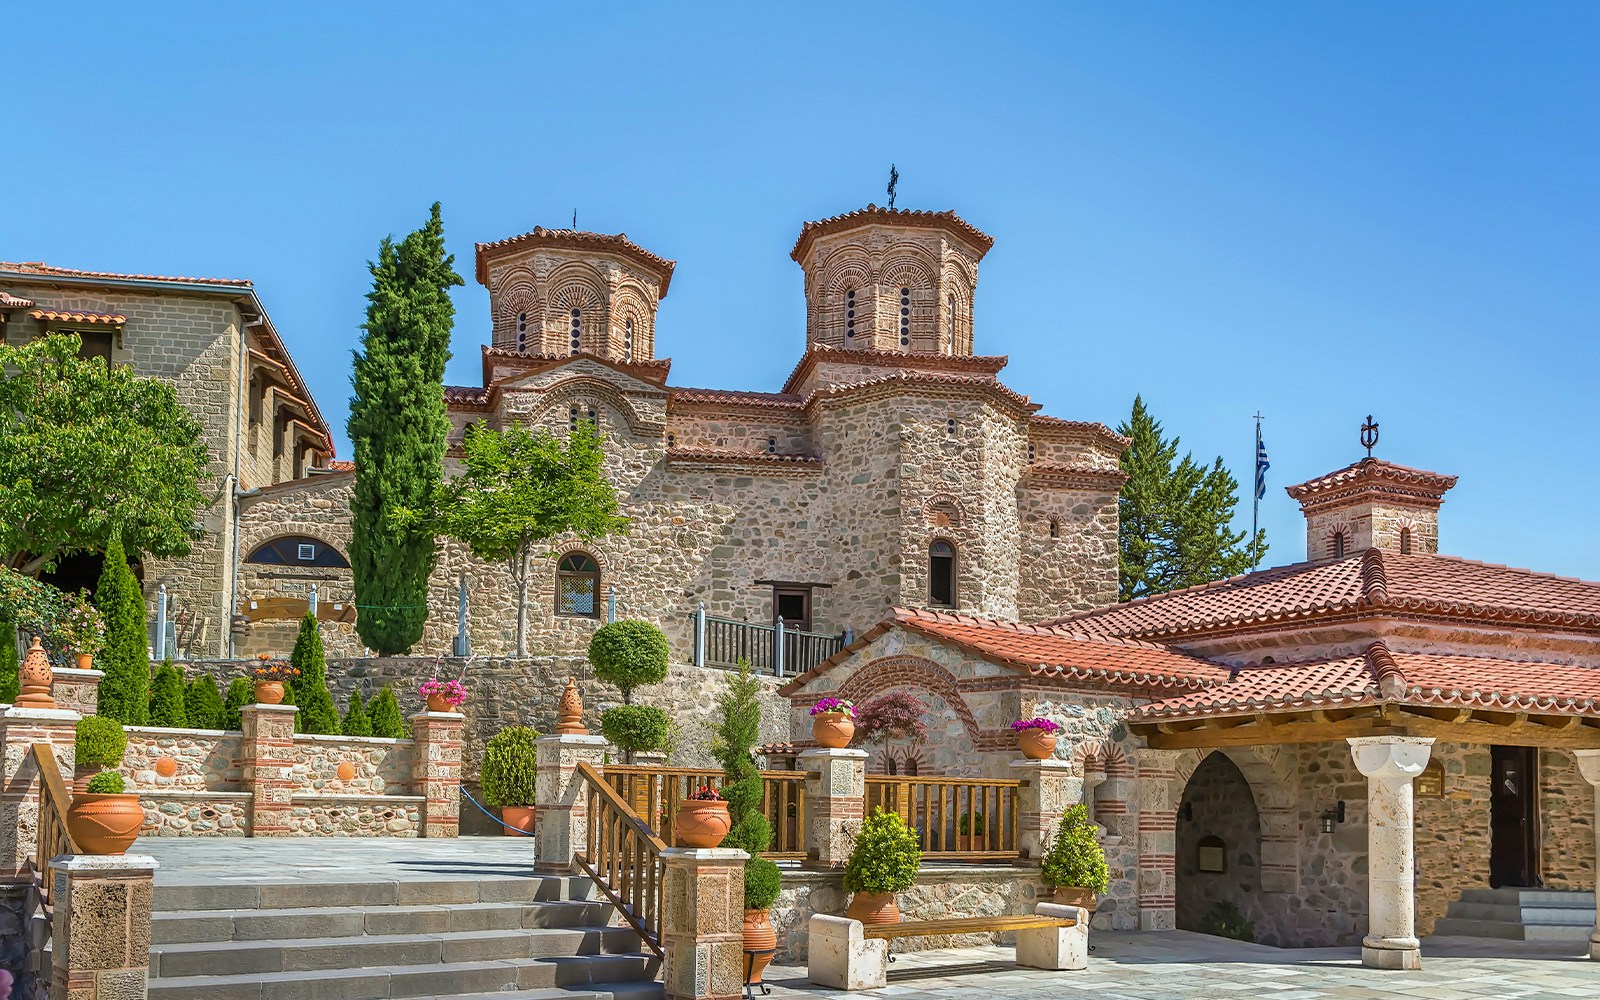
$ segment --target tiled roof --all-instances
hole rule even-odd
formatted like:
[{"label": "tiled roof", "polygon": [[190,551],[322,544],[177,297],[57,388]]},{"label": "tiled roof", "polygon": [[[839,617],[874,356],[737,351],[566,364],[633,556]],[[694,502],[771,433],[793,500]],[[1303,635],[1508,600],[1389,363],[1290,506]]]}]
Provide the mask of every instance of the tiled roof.
[{"label": "tiled roof", "polygon": [[332,471],[339,472],[354,472],[356,467],[354,461],[349,461],[335,460],[329,462],[328,466]]},{"label": "tiled roof", "polygon": [[823,460],[813,455],[743,451],[728,449],[704,448],[669,448],[666,452],[666,459],[670,462],[692,464],[746,464],[807,467],[819,470],[823,467]]},{"label": "tiled roof", "polygon": [[114,325],[124,325],[128,319],[124,314],[50,310],[46,309],[33,309],[27,314],[32,318],[46,321]]},{"label": "tiled roof", "polygon": [[674,387],[669,387],[669,404],[699,404],[765,407],[800,410],[804,403],[804,398],[796,394],[732,390]]},{"label": "tiled roof", "polygon": [[1396,486],[1410,490],[1441,494],[1456,485],[1457,477],[1412,468],[1369,457],[1334,472],[1285,489],[1288,495],[1297,500],[1303,500],[1331,491],[1342,491],[1354,487],[1370,485]]},{"label": "tiled roof", "polygon": [[57,267],[40,262],[0,262],[0,270],[48,277],[53,276],[76,278],[147,281],[226,286],[250,288],[252,284],[249,280],[183,276],[171,276],[94,271]]},{"label": "tiled roof", "polygon": [[1086,421],[1074,421],[1036,413],[1030,420],[1030,425],[1035,428],[1047,430],[1060,430],[1099,437],[1116,447],[1119,451],[1129,446],[1131,439],[1113,431],[1103,423]]},{"label": "tiled roof", "polygon": [[33,301],[12,295],[0,289],[0,309],[24,308],[28,308],[34,305]]},{"label": "tiled roof", "polygon": [[1017,392],[989,377],[946,375],[912,371],[898,371],[849,383],[841,383],[817,390],[808,397],[808,402],[820,398],[851,394],[864,389],[888,387],[897,385],[934,387],[943,386],[980,388],[995,392],[1019,409],[1030,413],[1040,406],[1026,396]]},{"label": "tiled roof", "polygon": [[518,351],[512,348],[485,345],[482,349],[482,378],[486,388],[494,383],[492,372],[495,360],[504,360],[523,367],[532,372],[546,371],[582,359],[592,360],[629,376],[664,385],[672,364],[670,359],[651,359],[632,361],[618,361],[585,351],[555,355]]},{"label": "tiled roof", "polygon": [[807,373],[819,363],[832,362],[890,369],[907,369],[919,371],[977,373],[995,375],[1005,367],[1008,361],[1007,356],[965,355],[948,355],[914,352],[895,352],[847,348],[815,343],[809,345],[784,383],[783,391],[792,392]]},{"label": "tiled roof", "polygon": [[625,233],[612,235],[566,229],[547,229],[536,226],[532,231],[518,236],[476,245],[476,278],[487,287],[487,261],[502,254],[536,246],[543,246],[600,251],[627,257],[659,276],[659,297],[665,298],[676,263],[661,257],[628,240]]},{"label": "tiled roof", "polygon": [[939,228],[955,233],[977,249],[980,259],[992,247],[994,239],[959,217],[952,211],[927,211],[883,208],[870,204],[864,208],[840,215],[805,223],[791,253],[791,257],[797,262],[802,261],[811,243],[819,237],[873,223],[924,228]]},{"label": "tiled roof", "polygon": [[1088,634],[1167,639],[1228,628],[1288,624],[1325,615],[1358,612],[1399,613],[1600,631],[1600,584],[1438,555],[1403,555],[1374,548],[1338,561],[1300,563],[1179,590],[1054,620],[1045,624]]},{"label": "tiled roof", "polygon": [[464,406],[479,405],[487,405],[489,398],[489,390],[483,388],[468,386],[444,386],[444,399],[448,405],[460,405]]}]

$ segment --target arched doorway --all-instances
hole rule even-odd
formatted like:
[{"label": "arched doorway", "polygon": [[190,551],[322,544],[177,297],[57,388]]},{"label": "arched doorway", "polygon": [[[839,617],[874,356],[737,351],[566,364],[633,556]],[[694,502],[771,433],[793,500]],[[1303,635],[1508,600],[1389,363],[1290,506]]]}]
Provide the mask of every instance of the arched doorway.
[{"label": "arched doorway", "polygon": [[1223,933],[1266,944],[1281,944],[1261,897],[1262,832],[1259,811],[1250,785],[1238,766],[1223,752],[1213,752],[1196,767],[1183,791],[1177,814],[1175,919],[1178,929],[1214,933]]}]

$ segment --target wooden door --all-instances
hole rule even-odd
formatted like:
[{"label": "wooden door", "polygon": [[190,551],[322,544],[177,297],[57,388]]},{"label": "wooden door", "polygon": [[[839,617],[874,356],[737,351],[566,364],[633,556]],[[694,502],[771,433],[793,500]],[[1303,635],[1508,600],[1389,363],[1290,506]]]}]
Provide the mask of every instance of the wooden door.
[{"label": "wooden door", "polygon": [[1491,816],[1490,883],[1493,887],[1533,887],[1541,884],[1539,858],[1537,749],[1528,747],[1493,746],[1491,750]]}]

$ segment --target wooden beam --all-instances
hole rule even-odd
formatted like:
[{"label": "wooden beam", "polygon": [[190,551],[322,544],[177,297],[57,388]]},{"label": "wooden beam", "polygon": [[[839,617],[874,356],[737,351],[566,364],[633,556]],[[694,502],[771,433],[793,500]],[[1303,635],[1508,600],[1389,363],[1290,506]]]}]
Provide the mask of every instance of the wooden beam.
[{"label": "wooden beam", "polygon": [[1364,716],[1333,723],[1312,721],[1309,717],[1297,718],[1279,716],[1280,721],[1266,726],[1238,726],[1227,729],[1210,729],[1179,733],[1141,732],[1137,725],[1134,730],[1145,736],[1150,747],[1158,749],[1187,749],[1235,746],[1312,743],[1341,741],[1351,736],[1382,735],[1409,735],[1404,728],[1384,725],[1376,717]]},{"label": "wooden beam", "polygon": [[[1600,728],[1587,719],[1563,716],[1531,716],[1527,713],[1493,713],[1509,722],[1501,724],[1479,721],[1463,722],[1444,722],[1404,708],[1402,715],[1404,727],[1415,735],[1433,737],[1442,741],[1488,745],[1529,746],[1562,749],[1600,749]],[[1520,715],[1524,721],[1515,721]],[[1574,726],[1571,719],[1578,719]]]}]

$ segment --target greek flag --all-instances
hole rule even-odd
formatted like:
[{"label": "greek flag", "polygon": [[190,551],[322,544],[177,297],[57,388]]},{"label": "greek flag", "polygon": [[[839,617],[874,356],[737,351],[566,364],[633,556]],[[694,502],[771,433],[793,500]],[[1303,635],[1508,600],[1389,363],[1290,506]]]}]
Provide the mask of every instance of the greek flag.
[{"label": "greek flag", "polygon": [[1255,467],[1255,498],[1258,500],[1264,497],[1266,492],[1265,475],[1270,466],[1267,453],[1261,435],[1260,427],[1258,423],[1257,430],[1256,458]]}]

